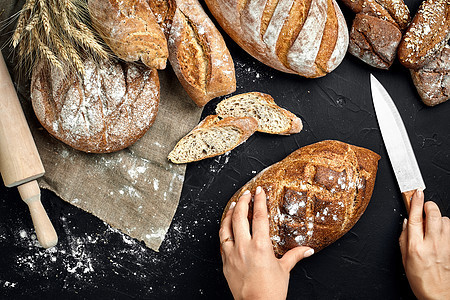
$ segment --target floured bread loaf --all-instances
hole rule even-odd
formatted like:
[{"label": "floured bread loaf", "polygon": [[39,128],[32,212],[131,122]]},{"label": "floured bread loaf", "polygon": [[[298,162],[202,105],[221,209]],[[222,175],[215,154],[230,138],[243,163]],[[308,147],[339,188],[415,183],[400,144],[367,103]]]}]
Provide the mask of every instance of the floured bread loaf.
[{"label": "floured bread loaf", "polygon": [[167,56],[180,82],[188,94],[199,107],[203,106],[213,98],[234,92],[236,88],[235,70],[232,58],[220,33],[206,14],[197,0],[136,0],[130,1],[108,0],[89,0],[89,9],[94,25],[117,56],[127,61],[133,61],[141,59],[147,66],[161,69],[165,68],[165,63]]},{"label": "floured bread loaf", "polygon": [[345,20],[337,3],[333,0],[282,0],[278,1],[258,0],[205,0],[208,7],[223,29],[246,51],[260,61],[274,68],[284,72],[293,73],[310,78],[323,76],[335,69],[341,62],[345,55],[348,44],[348,32]]},{"label": "floured bread loaf", "polygon": [[144,64],[151,68],[164,69],[168,56],[168,49],[165,37],[146,0],[134,0],[130,1],[110,0],[88,0],[89,11],[94,26],[111,49],[118,57],[126,61],[132,62],[140,59]]},{"label": "floured bread loaf", "polygon": [[122,149],[134,143],[147,131],[154,121],[158,110],[159,98],[159,82],[156,69],[151,70],[127,63],[121,63],[110,61],[104,61],[98,65],[92,61],[85,61],[85,77],[72,73],[63,73],[59,68],[51,67],[44,63],[40,63],[33,71],[31,86],[31,97],[34,110],[39,121],[48,132],[58,139],[78,150],[97,153],[112,152]]},{"label": "floured bread loaf", "polygon": [[217,114],[223,117],[229,116],[234,117],[254,117],[258,122],[258,127],[257,131],[273,134],[291,134],[300,132],[303,126],[302,125],[302,120],[292,113],[278,106],[270,95],[257,92],[251,92],[233,96],[221,101],[216,108],[216,114]]},{"label": "floured bread loaf", "polygon": [[187,163],[219,155],[231,150],[238,146],[254,133],[258,126],[257,121],[251,117],[236,118],[232,117],[226,117],[222,119],[216,115],[210,115],[197,125],[193,130],[180,140],[169,154],[168,159],[174,163]]},{"label": "floured bread loaf", "polygon": [[261,186],[266,192],[270,226],[270,234],[275,254],[281,256],[290,249],[299,246],[310,246],[317,252],[338,239],[354,226],[365,210],[371,197],[374,186],[379,155],[369,150],[337,141],[323,141],[298,149],[281,161],[265,169],[235,193],[228,203],[223,213],[222,220],[232,202],[236,202],[245,190],[249,190],[254,194],[257,186]]},{"label": "floured bread loaf", "polygon": [[416,70],[412,69],[410,70],[413,81],[422,100],[427,106],[434,106],[450,99],[450,46],[446,45],[439,55],[434,59],[421,68]]}]

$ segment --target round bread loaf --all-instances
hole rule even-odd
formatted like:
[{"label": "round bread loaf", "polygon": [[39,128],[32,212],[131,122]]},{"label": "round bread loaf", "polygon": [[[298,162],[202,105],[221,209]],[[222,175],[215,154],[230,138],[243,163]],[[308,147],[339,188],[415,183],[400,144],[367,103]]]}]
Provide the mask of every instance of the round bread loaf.
[{"label": "round bread loaf", "polygon": [[[337,141],[323,141],[298,149],[283,160],[265,169],[236,192],[228,203],[222,217],[222,221],[232,202],[236,202],[245,190],[249,190],[254,194],[257,186],[261,186],[266,193],[270,227],[270,235],[275,253],[279,258],[290,249],[299,246],[310,246],[317,252],[338,239],[354,226],[365,210],[371,197],[375,182],[379,155],[369,150]],[[250,208],[249,217],[253,215]]]},{"label": "round bread loaf", "polygon": [[58,68],[52,67],[45,63],[39,63],[33,71],[31,86],[31,99],[36,116],[44,128],[53,136],[76,149],[86,152],[101,153],[111,152],[123,149],[137,141],[149,128],[153,124],[158,110],[159,100],[159,81],[156,69],[145,69],[133,64],[113,61],[104,61],[98,64],[90,60],[85,62],[85,73],[83,77],[74,73],[64,73]]},{"label": "round bread loaf", "polygon": [[208,7],[221,26],[241,47],[258,60],[280,71],[298,74],[302,76],[311,78],[323,76],[335,69],[342,61],[346,53],[349,39],[347,25],[340,9],[335,0],[282,0],[278,1],[260,0],[205,0]]}]

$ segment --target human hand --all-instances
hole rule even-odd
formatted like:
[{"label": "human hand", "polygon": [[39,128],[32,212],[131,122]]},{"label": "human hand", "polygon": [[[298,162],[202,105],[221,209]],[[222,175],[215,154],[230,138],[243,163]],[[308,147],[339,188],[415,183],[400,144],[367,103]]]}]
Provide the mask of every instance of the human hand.
[{"label": "human hand", "polygon": [[[424,204],[424,196],[423,191],[417,190],[412,197],[409,218],[406,224],[406,218],[403,226],[403,230],[399,240],[404,268],[412,290],[418,299],[450,299],[450,221],[448,217],[442,217],[438,206],[433,202],[428,202]],[[425,221],[423,218],[423,211],[425,211]]]},{"label": "human hand", "polygon": [[236,204],[232,204],[223,221],[219,233],[224,274],[235,299],[286,299],[290,272],[298,261],[313,254],[314,250],[308,247],[297,247],[290,250],[280,259],[275,257],[269,233],[269,224],[265,192],[261,187],[257,187],[254,198],[252,226],[251,230],[247,217],[251,198],[251,191],[245,191]]}]

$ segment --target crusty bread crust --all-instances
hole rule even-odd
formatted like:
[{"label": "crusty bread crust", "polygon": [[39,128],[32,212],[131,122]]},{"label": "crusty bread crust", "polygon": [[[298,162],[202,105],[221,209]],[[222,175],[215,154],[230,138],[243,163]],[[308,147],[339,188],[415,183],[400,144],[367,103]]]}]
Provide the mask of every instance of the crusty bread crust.
[{"label": "crusty bread crust", "polygon": [[105,61],[98,64],[92,61],[85,61],[85,73],[83,77],[74,73],[66,73],[55,67],[50,66],[42,62],[33,70],[31,86],[31,99],[36,116],[44,128],[53,136],[72,147],[85,152],[106,153],[120,150],[127,147],[137,141],[148,130],[155,120],[159,103],[159,83],[157,71],[141,67],[128,63],[122,63],[111,61]]},{"label": "crusty bread crust", "polygon": [[446,45],[437,57],[418,70],[411,69],[410,71],[413,81],[422,100],[427,106],[434,106],[449,100],[450,96],[450,46]]},{"label": "crusty bread crust", "polygon": [[427,0],[422,3],[412,21],[410,26],[405,33],[398,49],[398,56],[401,63],[406,67],[412,69],[417,69],[423,66],[435,58],[442,50],[450,38],[450,2],[447,0]]},{"label": "crusty bread crust", "polygon": [[197,0],[185,0],[176,2],[177,7],[174,13],[168,40],[169,52],[169,60],[178,78],[186,91],[189,95],[199,107],[203,106],[213,98],[231,93],[236,90],[236,83],[234,66],[232,58],[220,33],[206,14]]},{"label": "crusty bread crust", "polygon": [[261,186],[266,192],[270,226],[270,234],[275,254],[280,257],[290,249],[299,246],[310,246],[317,252],[335,241],[351,229],[364,212],[370,200],[374,186],[379,155],[369,150],[337,141],[326,140],[298,149],[281,161],[265,169],[236,192],[227,204],[222,217],[222,221],[232,202],[237,202],[245,190],[249,190],[254,194],[257,186]]},{"label": "crusty bread crust", "polygon": [[150,68],[165,69],[168,53],[167,42],[162,30],[157,21],[148,4],[145,0],[120,1],[118,0],[89,0],[88,6],[94,27],[99,33],[114,53],[120,58],[129,62],[138,61],[140,58],[144,64]]},{"label": "crusty bread crust", "polygon": [[[254,57],[264,63],[283,72],[292,73],[311,78],[323,76],[335,69],[341,62],[345,54],[348,43],[348,33],[346,23],[338,6],[334,0],[282,0],[278,1],[260,0],[239,1],[235,0],[207,0],[206,4],[223,29],[246,51]],[[328,17],[336,19],[327,23]],[[328,9],[331,4],[332,9]]]},{"label": "crusty bread crust", "polygon": [[[216,114],[217,114],[223,117],[231,116],[236,117],[245,117],[243,116],[254,117],[259,122],[265,122],[259,119],[258,107],[246,107],[245,111],[234,109],[238,106],[246,106],[242,104],[246,99],[253,100],[260,103],[259,107],[266,106],[273,110],[278,112],[284,116],[288,120],[289,124],[285,129],[280,131],[270,130],[263,130],[263,129],[260,123],[257,131],[273,134],[278,134],[285,135],[297,133],[301,131],[303,127],[301,119],[291,112],[278,106],[270,95],[258,92],[251,92],[240,94],[222,100],[216,107]],[[270,120],[267,122],[273,121],[277,121],[275,120]]]},{"label": "crusty bread crust", "polygon": [[[229,117],[221,118],[217,115],[209,115],[175,145],[174,149],[169,153],[168,158],[172,163],[187,163],[204,159],[220,155],[225,153],[233,149],[241,144],[245,141],[256,131],[258,124],[254,118],[250,117],[245,117],[239,118]],[[184,157],[183,159],[177,159],[178,148],[183,147],[186,143],[188,137],[192,137],[199,134],[201,132],[207,132],[216,127],[225,128],[232,128],[239,131],[239,137],[234,144],[231,145],[224,150],[210,155],[205,154],[196,159]],[[215,140],[215,142],[227,142],[225,141]],[[200,143],[196,145],[202,144]]]}]

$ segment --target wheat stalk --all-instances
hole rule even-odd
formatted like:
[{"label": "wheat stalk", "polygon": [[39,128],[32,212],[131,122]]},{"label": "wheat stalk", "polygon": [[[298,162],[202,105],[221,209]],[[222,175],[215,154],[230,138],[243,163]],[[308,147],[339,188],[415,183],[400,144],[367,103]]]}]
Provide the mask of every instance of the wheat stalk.
[{"label": "wheat stalk", "polygon": [[18,49],[18,53],[20,60],[19,66],[32,66],[40,60],[45,60],[52,65],[66,72],[74,70],[82,74],[84,73],[83,60],[90,56],[95,60],[110,58],[111,54],[108,52],[96,33],[89,24],[89,20],[86,0],[26,0],[18,19],[15,31],[11,39],[13,47]]}]

